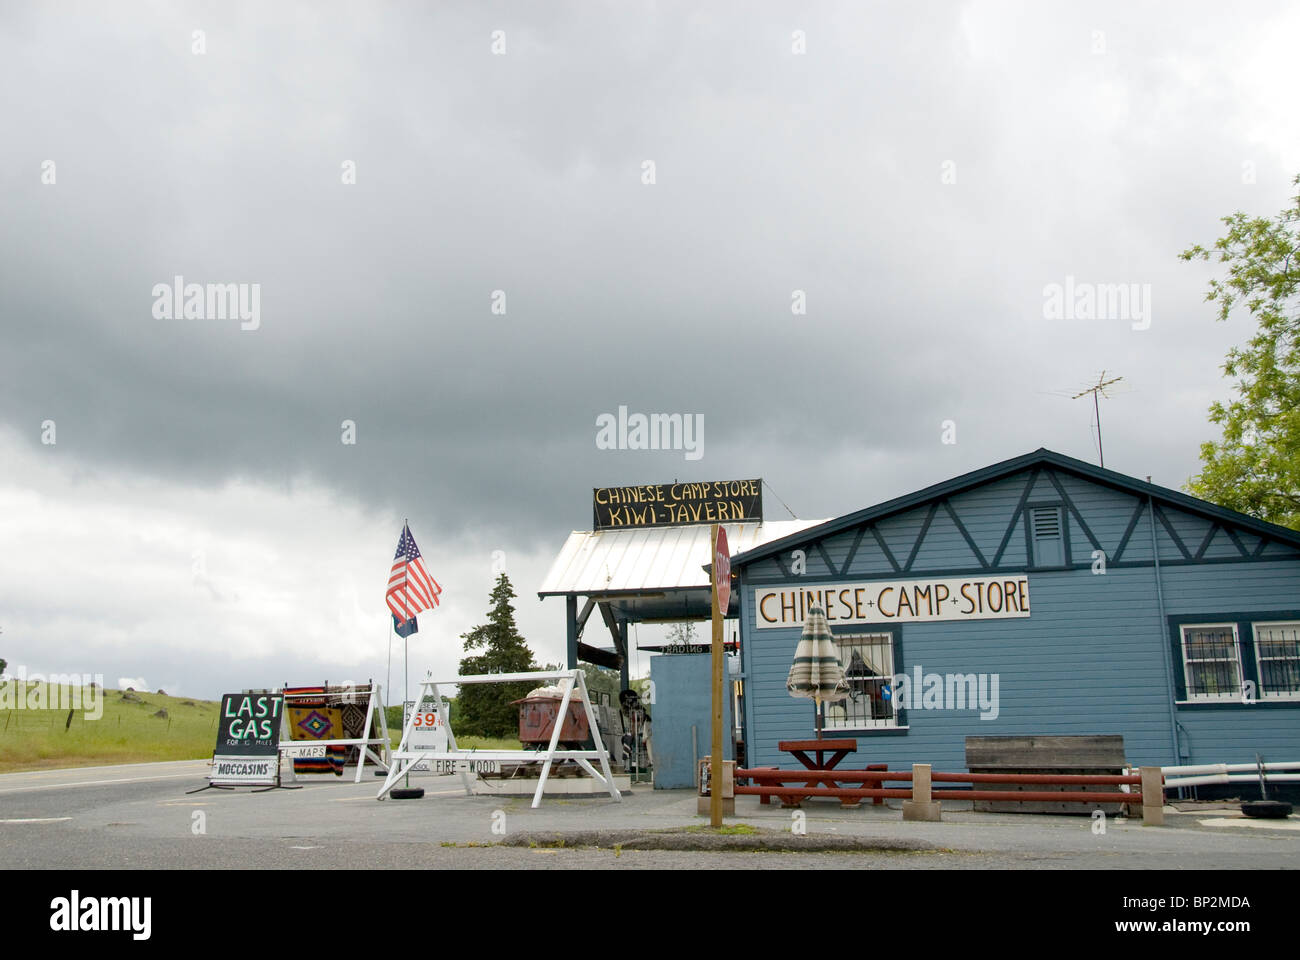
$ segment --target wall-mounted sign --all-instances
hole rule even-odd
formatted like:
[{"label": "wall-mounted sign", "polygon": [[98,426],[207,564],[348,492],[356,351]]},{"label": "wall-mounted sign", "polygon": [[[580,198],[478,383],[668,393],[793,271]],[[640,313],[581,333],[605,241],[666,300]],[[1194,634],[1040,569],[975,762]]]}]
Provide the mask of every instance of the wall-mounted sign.
[{"label": "wall-mounted sign", "polygon": [[822,607],[829,623],[868,624],[973,620],[1030,617],[1028,577],[1022,573],[999,577],[950,578],[925,580],[887,580],[813,586],[791,585],[756,588],[754,594],[756,626],[760,628],[802,627],[806,609],[816,604]]},{"label": "wall-mounted sign", "polygon": [[281,729],[283,698],[281,694],[227,694],[222,697],[212,772],[208,778],[212,784],[260,784],[275,783],[278,775],[278,745]]},{"label": "wall-mounted sign", "polygon": [[762,521],[762,480],[749,480],[661,484],[624,487],[595,488],[593,499],[593,530],[634,527]]}]

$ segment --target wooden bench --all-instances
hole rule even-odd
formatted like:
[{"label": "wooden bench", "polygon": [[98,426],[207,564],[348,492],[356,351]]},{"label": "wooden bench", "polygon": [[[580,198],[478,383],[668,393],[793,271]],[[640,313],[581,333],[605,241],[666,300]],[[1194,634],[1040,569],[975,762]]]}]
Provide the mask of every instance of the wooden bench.
[{"label": "wooden bench", "polygon": [[[1127,766],[1122,735],[1045,736],[1027,735],[1023,736],[972,736],[965,739],[966,766],[970,773],[1096,775],[1122,774]],[[1090,815],[1093,808],[1075,802],[974,800],[974,810],[985,812],[1009,812]],[[1114,787],[1088,785],[1055,787],[1032,785],[1009,785],[998,788],[1020,791],[1056,790],[1110,793]],[[1120,814],[1123,804],[1100,803],[1095,806],[1109,815]]]}]

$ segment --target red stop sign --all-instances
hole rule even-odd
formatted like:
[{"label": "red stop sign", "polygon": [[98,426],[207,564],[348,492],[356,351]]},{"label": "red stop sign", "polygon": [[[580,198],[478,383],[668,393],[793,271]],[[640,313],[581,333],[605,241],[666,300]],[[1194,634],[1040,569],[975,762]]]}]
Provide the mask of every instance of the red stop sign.
[{"label": "red stop sign", "polygon": [[727,612],[729,607],[731,570],[730,566],[729,549],[725,528],[719,525],[717,529],[717,535],[713,560],[714,585],[716,593],[719,612],[724,616]]}]

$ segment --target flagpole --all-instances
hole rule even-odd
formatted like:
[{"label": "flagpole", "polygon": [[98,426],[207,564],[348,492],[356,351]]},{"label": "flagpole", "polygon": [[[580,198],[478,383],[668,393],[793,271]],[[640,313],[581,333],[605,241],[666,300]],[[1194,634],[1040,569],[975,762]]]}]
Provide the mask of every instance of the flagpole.
[{"label": "flagpole", "polygon": [[388,640],[386,681],[384,691],[386,696],[391,697],[391,642],[393,634],[393,618],[391,613],[388,618],[389,624],[389,636]]},{"label": "flagpole", "polygon": [[[409,654],[409,629],[404,639],[404,662],[403,695],[403,704],[404,710],[408,697]],[[403,535],[409,530],[409,518],[404,518]]]}]

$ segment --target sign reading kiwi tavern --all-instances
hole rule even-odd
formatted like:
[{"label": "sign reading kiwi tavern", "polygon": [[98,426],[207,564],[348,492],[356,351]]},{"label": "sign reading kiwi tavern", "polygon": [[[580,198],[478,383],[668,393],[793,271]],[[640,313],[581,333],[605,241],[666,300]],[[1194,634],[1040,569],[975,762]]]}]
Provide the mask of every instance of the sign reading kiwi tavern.
[{"label": "sign reading kiwi tavern", "polygon": [[1029,580],[1023,573],[1000,577],[951,578],[924,580],[891,580],[836,584],[832,586],[778,586],[757,588],[754,593],[756,627],[761,628],[802,627],[807,608],[816,605],[823,607],[828,623],[868,624],[906,622],[951,621],[1030,617]]},{"label": "sign reading kiwi tavern", "polygon": [[595,489],[593,500],[594,530],[675,525],[762,521],[762,479],[747,480],[659,484]]}]

